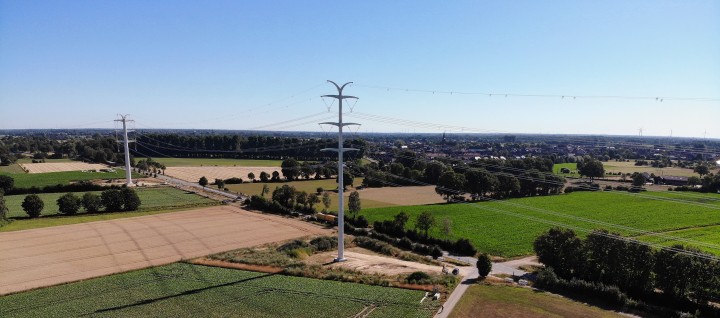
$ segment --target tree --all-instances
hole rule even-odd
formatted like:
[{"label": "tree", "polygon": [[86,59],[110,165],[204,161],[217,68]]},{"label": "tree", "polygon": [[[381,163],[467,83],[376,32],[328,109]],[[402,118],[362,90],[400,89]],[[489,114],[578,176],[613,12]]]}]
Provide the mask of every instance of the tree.
[{"label": "tree", "polygon": [[486,193],[491,192],[496,189],[498,183],[498,179],[495,175],[491,174],[485,169],[473,169],[469,170],[465,173],[466,183],[466,191],[473,194],[477,194],[484,197]]},{"label": "tree", "polygon": [[128,211],[137,211],[141,204],[141,200],[134,189],[125,187],[120,190],[122,196],[123,206],[123,210]]},{"label": "tree", "polygon": [[636,187],[640,187],[645,184],[646,180],[647,181],[644,175],[640,173],[635,173],[632,177],[633,181],[632,184]]},{"label": "tree", "polygon": [[307,162],[303,162],[303,163],[300,167],[300,173],[304,179],[310,179],[311,175],[314,173],[314,169],[312,165],[311,165]]},{"label": "tree", "polygon": [[274,171],[272,172],[272,176],[271,180],[274,181],[279,181],[280,179],[280,173],[278,171]]},{"label": "tree", "polygon": [[249,172],[247,176],[249,180],[250,178],[251,182],[254,182],[256,177],[254,173],[253,172]]},{"label": "tree", "polygon": [[322,196],[322,202],[324,206],[324,208],[323,212],[327,212],[329,208],[331,203],[331,199],[329,194],[328,192],[324,192]]},{"label": "tree", "polygon": [[394,216],[393,222],[396,227],[403,230],[410,217],[409,216],[406,212],[402,211],[401,212]]},{"label": "tree", "polygon": [[267,172],[263,171],[260,174],[260,178],[261,182],[268,182],[270,180],[270,176]]},{"label": "tree", "polygon": [[585,160],[579,163],[578,164],[578,171],[582,176],[586,176],[590,178],[591,182],[592,182],[594,178],[599,177],[603,177],[605,171],[602,163],[598,160],[592,159],[588,159],[590,160]]},{"label": "tree", "polygon": [[436,222],[434,217],[433,214],[427,211],[424,211],[417,216],[416,221],[416,228],[424,232],[424,236],[428,238],[428,233],[430,229],[434,226]]},{"label": "tree", "polygon": [[441,162],[432,160],[428,163],[425,168],[424,175],[426,182],[433,184],[437,184],[440,177],[448,168]]},{"label": "tree", "polygon": [[317,194],[313,193],[312,193],[308,195],[307,203],[311,209],[313,209],[315,204],[319,203],[320,201],[320,199]]},{"label": "tree", "polygon": [[476,265],[478,270],[479,276],[484,278],[488,276],[491,271],[492,267],[492,263],[490,258],[488,254],[484,253],[483,253],[479,255],[478,260]]},{"label": "tree", "polygon": [[688,178],[688,185],[693,186],[701,184],[701,179],[699,177],[695,176],[692,176]]},{"label": "tree", "polygon": [[450,202],[453,195],[461,194],[464,187],[465,182],[465,178],[463,175],[456,173],[452,171],[448,171],[443,173],[439,179],[435,191],[442,196],[444,196],[448,203]]},{"label": "tree", "polygon": [[203,188],[204,187],[208,185],[208,179],[204,176],[202,176],[199,180],[199,186],[200,184]]},{"label": "tree", "polygon": [[122,193],[117,189],[107,189],[102,192],[100,197],[102,204],[107,212],[114,212],[123,210],[124,201]]},{"label": "tree", "polygon": [[702,179],[702,176],[707,174],[709,173],[709,169],[707,165],[701,164],[697,164],[699,165],[696,165],[693,171],[699,174]]},{"label": "tree", "polygon": [[272,200],[277,202],[284,206],[289,208],[293,207],[295,197],[296,193],[296,189],[292,186],[286,184],[282,186],[275,189],[272,194]]},{"label": "tree", "polygon": [[538,256],[539,261],[547,267],[552,267],[557,275],[563,278],[571,278],[574,272],[580,268],[579,264],[582,251],[582,243],[573,230],[559,228],[555,227],[535,239],[533,246],[535,251]]},{"label": "tree", "polygon": [[10,176],[4,175],[0,175],[0,190],[1,190],[6,193],[7,192],[14,188],[14,179]]},{"label": "tree", "polygon": [[445,217],[447,218],[443,218],[442,222],[442,226],[441,230],[446,239],[452,234],[452,222],[449,218]]},{"label": "tree", "polygon": [[222,179],[216,179],[215,181],[215,185],[216,185],[218,189],[222,190],[224,188],[225,184],[224,180]]},{"label": "tree", "polygon": [[358,212],[360,212],[361,208],[361,204],[360,197],[359,193],[356,191],[354,191],[350,193],[348,201],[348,209],[351,214],[353,219],[356,217]]},{"label": "tree", "polygon": [[296,193],[295,202],[300,205],[305,206],[303,207],[307,206],[308,199],[308,195],[307,192],[303,191],[300,191]]},{"label": "tree", "polygon": [[263,184],[263,187],[261,191],[261,196],[263,197],[267,194],[269,193],[269,186],[268,188],[267,184]]},{"label": "tree", "polygon": [[5,199],[4,198],[4,190],[3,192],[1,188],[0,190],[0,220],[6,219],[7,217],[8,210]]},{"label": "tree", "polygon": [[23,209],[31,218],[35,218],[39,217],[44,207],[44,203],[38,195],[34,194],[30,194],[25,197],[21,205]]},{"label": "tree", "polygon": [[300,174],[300,165],[296,160],[292,158],[289,158],[282,161],[281,166],[281,170],[284,177],[288,180],[295,180]]},{"label": "tree", "polygon": [[89,192],[88,192],[83,195],[82,200],[82,205],[87,213],[96,213],[102,208],[102,204],[101,200],[99,196],[93,193]]},{"label": "tree", "polygon": [[[354,177],[351,173],[347,171],[343,171],[343,187],[344,191],[347,187],[348,186],[352,186],[354,182]],[[336,180],[337,181],[338,181],[337,177]]]},{"label": "tree", "polygon": [[72,193],[67,193],[62,196],[58,198],[56,202],[58,206],[59,212],[63,214],[70,215],[76,214],[81,206],[81,199],[76,196]]}]

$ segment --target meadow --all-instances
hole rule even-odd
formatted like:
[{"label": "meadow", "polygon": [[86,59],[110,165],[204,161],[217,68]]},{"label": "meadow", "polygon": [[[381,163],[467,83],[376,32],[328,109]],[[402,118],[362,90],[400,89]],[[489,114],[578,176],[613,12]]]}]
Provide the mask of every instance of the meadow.
[{"label": "meadow", "polygon": [[[26,219],[27,215],[20,206],[26,195],[19,195],[5,196],[9,218],[19,218],[4,226],[0,227],[0,231],[10,231],[87,222],[139,216],[214,205],[219,204],[216,201],[170,187],[160,187],[156,188],[137,188],[136,190],[142,202],[139,211],[87,214],[82,207],[75,216],[63,216],[59,214],[56,200],[65,193],[48,193],[38,194],[44,202],[44,208],[39,219]],[[85,193],[82,192],[73,193],[79,197]],[[99,195],[101,192],[93,192]]]},{"label": "meadow", "polygon": [[0,317],[11,317],[85,316],[94,317],[226,317],[351,317],[362,312],[369,313],[368,317],[431,317],[440,305],[437,301],[426,300],[420,304],[424,292],[394,288],[374,286],[252,272],[179,263],[114,275],[0,297]]},{"label": "meadow", "polygon": [[242,159],[212,158],[152,158],[153,160],[163,164],[167,167],[186,167],[209,166],[236,166],[259,167],[280,167],[282,160],[264,160]]},{"label": "meadow", "polygon": [[[74,171],[60,172],[38,173],[25,173],[21,170],[18,172],[8,172],[15,170],[5,169],[0,174],[11,176],[14,180],[14,186],[17,188],[29,188],[33,186],[42,187],[50,185],[65,184],[70,184],[71,182],[80,181],[102,179],[120,179],[125,178],[125,174],[124,170],[116,170],[113,172],[90,172]],[[133,173],[133,177],[140,177],[141,175]]]},{"label": "meadow", "polygon": [[[553,172],[554,174],[563,176],[568,177],[579,177],[579,175],[577,171],[577,163],[561,163],[559,164],[554,164],[553,167]],[[560,171],[563,167],[569,169],[571,173],[563,173]]]},{"label": "meadow", "polygon": [[[446,237],[437,226],[430,231],[431,236],[450,239],[469,238],[480,251],[499,256],[512,257],[533,254],[532,243],[537,236],[554,226],[571,227],[582,237],[590,230],[602,228],[628,236],[637,236],[642,234],[622,226],[648,231],[668,232],[682,229],[688,232],[683,235],[692,235],[693,231],[704,231],[703,227],[720,224],[720,194],[696,194],[681,199],[709,206],[702,206],[666,200],[679,198],[673,193],[656,192],[637,195],[624,192],[609,191],[611,192],[577,192],[561,195],[514,199],[502,201],[429,205],[364,209],[361,213],[371,221],[388,220],[403,210],[411,216],[407,228],[414,228],[417,215],[426,210],[434,214],[437,224],[442,224],[444,218],[452,222],[452,233]],[[720,239],[714,234],[696,236],[696,240],[707,243],[720,245]],[[720,255],[720,250],[704,246],[705,251]],[[644,236],[640,236],[640,240],[650,240]]]}]

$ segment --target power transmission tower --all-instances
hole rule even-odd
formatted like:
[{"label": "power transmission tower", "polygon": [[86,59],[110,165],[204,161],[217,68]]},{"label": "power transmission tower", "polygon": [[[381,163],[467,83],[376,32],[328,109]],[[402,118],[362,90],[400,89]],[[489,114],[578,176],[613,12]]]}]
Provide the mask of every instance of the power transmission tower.
[{"label": "power transmission tower", "polygon": [[340,86],[332,81],[328,80],[328,82],[333,84],[338,91],[338,95],[324,95],[321,97],[330,97],[338,100],[339,110],[339,118],[338,122],[324,122],[319,124],[327,124],[337,126],[339,130],[338,139],[338,148],[328,148],[320,150],[322,151],[334,151],[338,153],[338,255],[334,262],[340,262],[345,261],[344,254],[344,204],[343,200],[344,180],[343,153],[347,151],[356,151],[359,149],[349,148],[343,148],[343,127],[351,125],[360,125],[356,123],[343,123],[342,118],[343,108],[343,99],[358,99],[357,97],[344,95],[342,94],[344,87],[353,82],[348,82]]},{"label": "power transmission tower", "polygon": [[121,118],[114,121],[118,122],[122,122],[123,128],[123,138],[125,157],[125,166],[126,182],[127,186],[132,186],[131,170],[130,163],[129,143],[135,140],[128,140],[128,135],[127,122],[134,122],[128,119],[127,120],[128,114],[123,115],[121,114],[117,114]]}]

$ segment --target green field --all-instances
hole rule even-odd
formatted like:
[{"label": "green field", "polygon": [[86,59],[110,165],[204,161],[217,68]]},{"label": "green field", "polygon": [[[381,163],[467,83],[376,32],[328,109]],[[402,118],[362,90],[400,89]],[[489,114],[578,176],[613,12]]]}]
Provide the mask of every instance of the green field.
[{"label": "green field", "polygon": [[[75,181],[102,179],[120,179],[125,178],[125,174],[124,170],[115,170],[115,172],[91,172],[73,171],[61,172],[39,173],[26,173],[22,172],[18,173],[0,172],[2,174],[11,176],[14,180],[14,186],[17,188],[29,188],[33,186],[40,187],[51,185],[64,184],[68,184]],[[133,173],[133,177],[140,177],[141,175]]]},{"label": "green field", "polygon": [[264,160],[242,159],[228,159],[220,158],[216,159],[210,158],[152,158],[153,160],[161,163],[168,167],[185,167],[208,166],[237,166],[260,167],[280,167],[282,160]]},{"label": "green field", "polygon": [[614,312],[567,299],[559,296],[526,288],[504,286],[474,285],[469,287],[449,316],[453,318],[478,317],[551,317],[555,318],[564,317],[572,318],[581,317],[588,318],[625,317]]},{"label": "green field", "polygon": [[0,297],[0,317],[76,317],[80,316],[101,317],[312,317],[352,317],[364,310],[372,312],[366,317],[431,317],[439,306],[437,301],[426,300],[420,305],[424,292],[401,289],[269,274],[194,265],[183,263],[174,264],[136,271]]},{"label": "green field", "polygon": [[[337,190],[337,181],[333,179],[325,179],[321,180],[311,180],[284,182],[256,183],[231,184],[226,186],[230,191],[242,193],[249,195],[260,195],[264,184],[270,188],[270,193],[265,197],[270,197],[273,191],[276,187],[280,187],[284,185],[289,185],[295,187],[297,191],[304,191],[308,193],[316,193],[316,188],[321,187],[326,190]],[[363,208],[375,208],[393,206],[392,204],[363,198],[361,194],[361,204]],[[338,196],[337,192],[330,192],[332,203],[328,211],[337,212],[337,200]],[[345,201],[345,205],[347,208],[347,198],[354,188],[349,186],[345,191],[344,195]],[[362,183],[363,178],[355,178],[354,183],[357,187]],[[322,204],[316,206],[317,210],[322,210]]]},{"label": "green field", "polygon": [[[579,175],[577,172],[577,163],[563,163],[559,164],[554,164],[553,167],[553,172],[554,174],[568,177],[572,176],[573,177],[579,177]],[[571,173],[562,173],[559,171],[563,168],[567,168],[571,171]]]},{"label": "green field", "polygon": [[[39,194],[45,203],[41,218],[35,219],[18,219],[7,225],[0,227],[0,231],[11,231],[52,226],[71,224],[138,216],[172,211],[180,209],[187,209],[219,204],[215,201],[170,187],[162,187],[158,188],[138,188],[137,192],[142,202],[140,210],[131,212],[121,212],[90,214],[85,214],[82,208],[77,215],[69,216],[59,216],[56,200],[65,193],[51,193]],[[26,195],[5,196],[6,203],[9,210],[8,217],[13,218],[23,218],[28,216],[22,209],[21,205]],[[75,194],[80,196],[84,193],[80,192]]]},{"label": "green field", "polygon": [[[468,238],[475,244],[479,251],[501,256],[510,257],[533,254],[532,243],[537,236],[553,226],[546,222],[556,222],[562,225],[573,226],[578,234],[585,235],[578,229],[587,230],[603,228],[626,235],[637,235],[638,233],[608,225],[596,224],[576,218],[583,218],[645,230],[666,232],[681,229],[687,229],[712,225],[720,225],[720,201],[713,201],[708,198],[720,199],[720,195],[708,194],[684,199],[700,203],[711,204],[715,208],[657,200],[625,193],[613,192],[579,192],[561,195],[516,199],[492,202],[446,204],[368,209],[361,211],[371,222],[378,220],[388,220],[401,211],[410,214],[409,228],[414,227],[415,217],[423,211],[431,211],[440,225],[444,218],[450,219],[453,225],[451,239]],[[700,235],[697,240],[713,244],[720,244],[717,235]],[[670,199],[671,193],[655,192],[641,195],[657,196]],[[437,226],[429,232],[432,236],[444,238]],[[720,256],[720,249],[702,248],[706,251]],[[543,211],[535,211],[530,209],[543,209]]]}]

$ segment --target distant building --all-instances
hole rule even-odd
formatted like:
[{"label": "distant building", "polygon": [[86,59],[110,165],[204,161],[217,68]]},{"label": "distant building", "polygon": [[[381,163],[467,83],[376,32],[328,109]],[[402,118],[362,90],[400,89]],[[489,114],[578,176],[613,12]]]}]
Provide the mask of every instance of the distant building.
[{"label": "distant building", "polygon": [[679,186],[683,186],[688,185],[688,177],[678,176],[659,176],[659,181],[661,184]]}]

